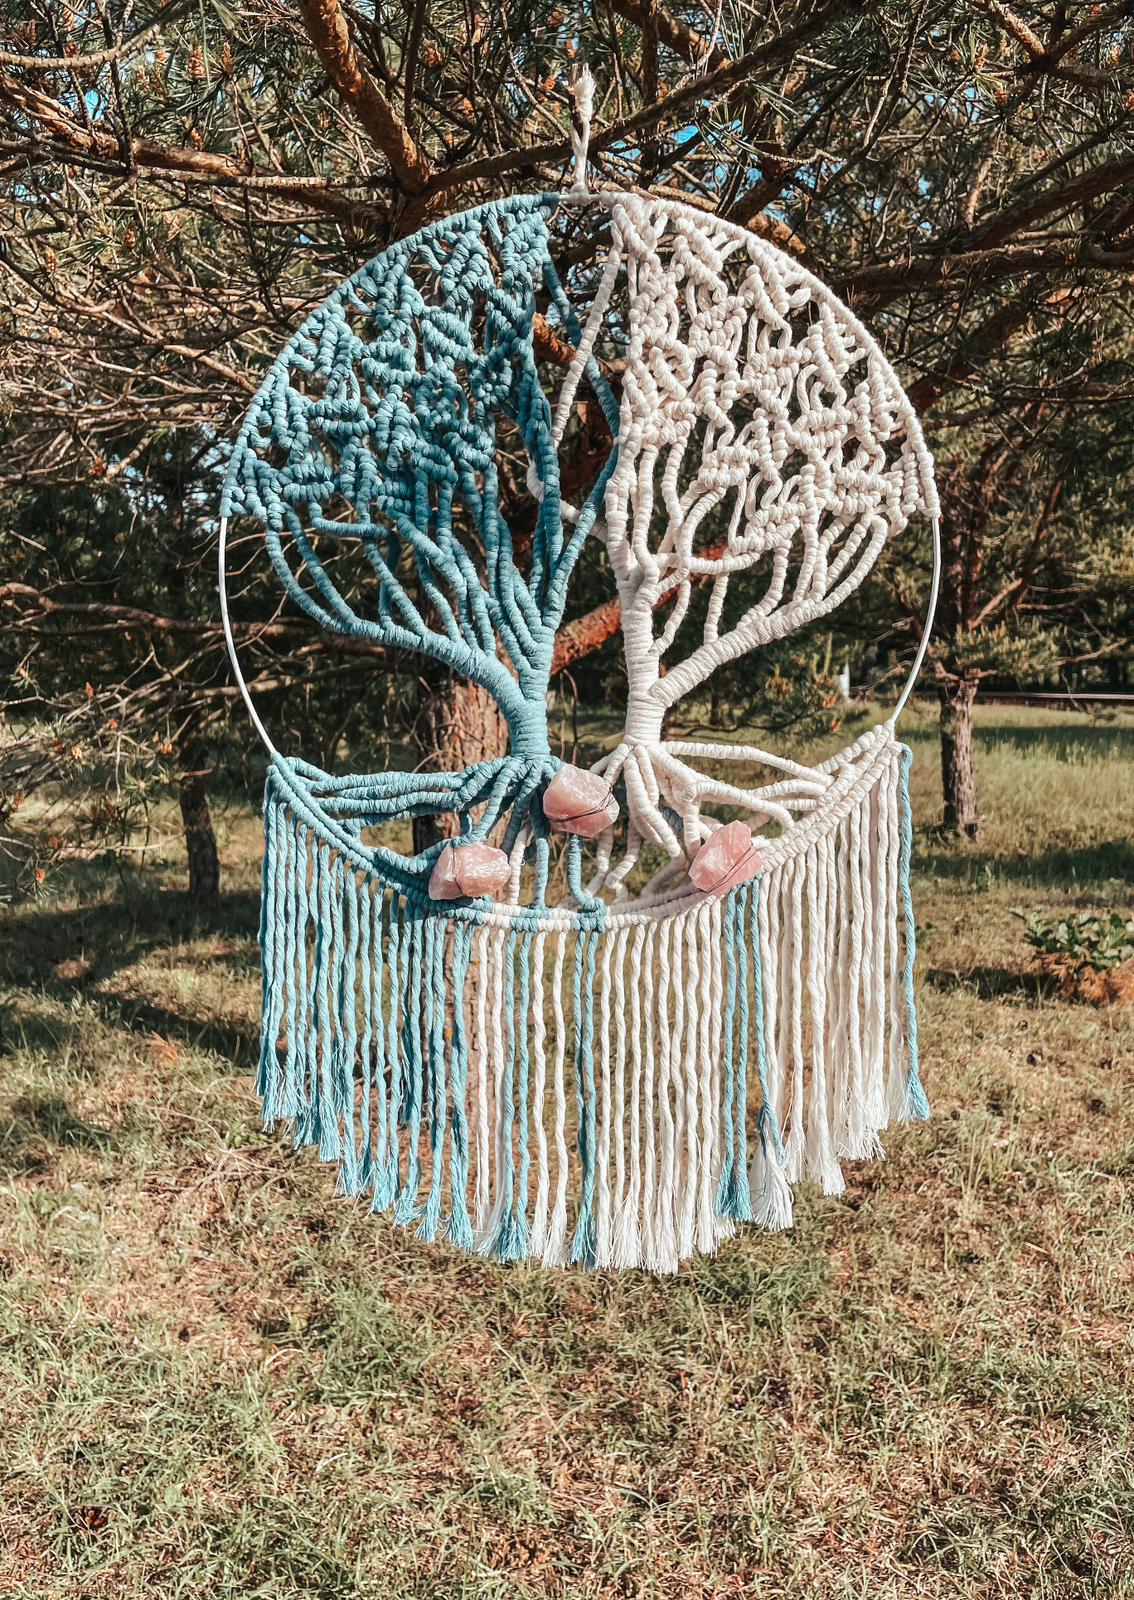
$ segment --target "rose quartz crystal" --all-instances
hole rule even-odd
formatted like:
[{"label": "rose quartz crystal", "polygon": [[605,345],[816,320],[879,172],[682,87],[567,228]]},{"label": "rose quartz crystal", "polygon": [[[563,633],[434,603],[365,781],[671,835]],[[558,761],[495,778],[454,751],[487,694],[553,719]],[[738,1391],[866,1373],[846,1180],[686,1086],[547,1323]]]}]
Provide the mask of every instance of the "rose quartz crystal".
[{"label": "rose quartz crystal", "polygon": [[719,827],[699,849],[689,865],[688,875],[695,888],[714,897],[720,897],[739,884],[758,875],[763,864],[754,846],[752,833],[746,824],[738,820]]},{"label": "rose quartz crystal", "polygon": [[502,850],[480,843],[446,845],[436,860],[428,885],[429,896],[436,900],[455,900],[463,897],[494,896],[508,884],[511,873],[508,857]]},{"label": "rose quartz crystal", "polygon": [[592,839],[602,833],[618,816],[619,807],[606,781],[601,775],[570,765],[562,765],[545,790],[543,801],[544,813],[553,830]]}]

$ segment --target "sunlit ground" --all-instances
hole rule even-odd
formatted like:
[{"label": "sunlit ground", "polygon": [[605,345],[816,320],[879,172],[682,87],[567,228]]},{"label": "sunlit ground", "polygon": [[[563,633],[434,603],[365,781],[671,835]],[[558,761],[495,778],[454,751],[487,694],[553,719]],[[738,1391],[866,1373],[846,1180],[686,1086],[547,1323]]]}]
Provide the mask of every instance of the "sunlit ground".
[{"label": "sunlit ground", "polygon": [[746,1233],[672,1280],[501,1267],[419,1242],[335,1195],[333,1173],[260,1128],[249,1077],[258,1005],[255,959],[258,823],[243,805],[219,814],[227,893],[218,926],[199,926],[179,889],[180,862],[76,867],[6,914],[0,951],[0,1404],[5,1462],[0,1509],[0,1593],[37,1599],[204,1597],[700,1597],[748,1594],[792,1600],[1134,1596],[1134,1330],[1134,1131],[1132,1010],[1063,1001],[1033,974],[1014,910],[1130,908],[1134,722],[987,707],[980,717],[979,759],[986,832],[970,847],[931,832],[941,805],[932,722],[913,718],[924,1069],[935,1120],[892,1134],[887,1162],[855,1169],[840,1200],[802,1189],[791,1234]]}]

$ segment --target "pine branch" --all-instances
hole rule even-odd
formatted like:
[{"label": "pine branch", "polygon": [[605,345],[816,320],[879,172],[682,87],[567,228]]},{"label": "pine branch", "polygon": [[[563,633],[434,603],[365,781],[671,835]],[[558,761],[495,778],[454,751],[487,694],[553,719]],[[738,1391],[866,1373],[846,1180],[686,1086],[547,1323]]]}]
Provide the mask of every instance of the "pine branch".
[{"label": "pine branch", "polygon": [[130,175],[131,167],[150,176],[220,187],[272,190],[282,198],[305,200],[310,207],[349,222],[367,214],[371,221],[386,219],[386,212],[363,206],[327,188],[325,179],[258,174],[224,155],[191,147],[161,144],[136,134],[123,149],[124,142],[118,134],[82,126],[66,114],[61,103],[26,86],[0,70],[0,103],[8,103],[33,121],[33,131],[24,149],[33,160],[49,156]]},{"label": "pine branch", "polygon": [[689,63],[707,71],[712,71],[731,62],[725,51],[660,6],[651,9],[645,0],[610,0],[610,9],[639,28],[645,28],[648,20],[656,32],[658,42]]},{"label": "pine branch", "polygon": [[299,7],[309,37],[338,94],[388,161],[393,175],[400,188],[408,194],[419,194],[427,187],[431,174],[431,166],[425,154],[413,139],[383,91],[371,78],[359,58],[344,15],[338,0],[299,0]]},{"label": "pine branch", "polygon": [[1126,156],[1087,169],[1072,176],[1024,203],[1007,209],[978,230],[977,243],[986,248],[1005,242],[1041,221],[1106,194],[1125,191],[1134,180],[1134,157]]},{"label": "pine branch", "polygon": [[1067,63],[1066,57],[1080,40],[1055,51],[1049,49],[1025,20],[1002,0],[972,0],[973,4],[1003,26],[1008,34],[1023,48],[1028,58],[1027,68],[1035,73],[1059,77],[1086,87],[1100,88],[1108,86],[1113,82],[1113,75]]},{"label": "pine branch", "polygon": [[[881,0],[864,0],[856,5],[850,0],[829,0],[829,4],[819,6],[803,21],[782,31],[741,57],[692,80],[655,103],[601,130],[593,130],[589,149],[596,154],[630,140],[635,140],[666,123],[672,123],[697,103],[702,111],[713,98],[720,98],[739,85],[769,73],[793,57],[808,40],[848,14],[861,17],[876,9]],[[429,196],[520,170],[564,161],[572,152],[569,138],[516,150],[503,152],[437,173],[424,193]]]},{"label": "pine branch", "polygon": [[1047,50],[1048,57],[1058,62],[1093,36],[1129,21],[1130,13],[1129,0],[1120,0],[1109,8],[1092,4],[1087,17],[1081,24],[1049,43]]},{"label": "pine branch", "polygon": [[1029,297],[1022,297],[1004,305],[969,333],[952,355],[908,386],[907,394],[915,410],[927,410],[948,392],[964,383],[983,365],[1003,348],[1017,332],[1025,326],[1035,313],[1035,302]]},{"label": "pine branch", "polygon": [[98,51],[57,57],[22,55],[0,50],[0,67],[43,72],[63,71],[80,74],[96,71],[106,65],[124,60],[162,29],[177,20],[192,8],[179,2],[160,14],[128,39],[118,41]]},{"label": "pine branch", "polygon": [[[169,616],[138,607],[107,602],[60,601],[30,585],[13,581],[0,584],[0,613],[6,613],[23,632],[40,634],[53,619],[64,625],[66,636],[120,635],[131,630],[149,636],[187,637],[196,640],[223,640],[223,627],[219,620]],[[327,632],[312,640],[310,624],[306,619],[230,622],[235,639],[248,646],[271,641],[286,647],[290,654],[304,656],[327,653],[368,658],[380,665],[395,667],[401,654],[366,638]]]},{"label": "pine branch", "polygon": [[998,282],[1039,273],[1064,272],[1070,268],[1083,267],[1125,271],[1134,266],[1134,248],[1108,249],[1085,233],[1039,245],[1023,244],[914,257],[902,262],[875,263],[865,262],[847,268],[841,277],[832,279],[835,292],[844,297],[866,294],[868,306],[876,308],[881,295],[900,294],[927,286],[961,281],[969,284]]},{"label": "pine branch", "polygon": [[621,601],[615,598],[602,603],[587,613],[561,626],[556,634],[551,672],[555,675],[592,655],[618,633],[621,623]]}]

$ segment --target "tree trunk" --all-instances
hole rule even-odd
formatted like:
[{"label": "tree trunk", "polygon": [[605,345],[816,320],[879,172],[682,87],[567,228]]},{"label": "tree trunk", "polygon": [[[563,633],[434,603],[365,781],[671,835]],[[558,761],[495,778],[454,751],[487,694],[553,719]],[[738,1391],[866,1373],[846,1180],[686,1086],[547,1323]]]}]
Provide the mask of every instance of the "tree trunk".
[{"label": "tree trunk", "polygon": [[939,686],[941,757],[945,827],[972,839],[977,835],[980,825],[973,747],[973,708],[980,679],[968,677],[944,682]]},{"label": "tree trunk", "polygon": [[190,895],[196,905],[207,912],[214,912],[219,902],[220,880],[219,855],[210,810],[204,765],[204,749],[193,741],[183,741],[179,747],[181,770],[178,785],[179,802],[183,825],[188,866],[188,886]]},{"label": "tree trunk", "polygon": [[[508,726],[491,695],[477,684],[446,674],[423,682],[419,690],[420,708],[414,731],[422,767],[440,770],[458,770],[505,752]],[[420,851],[439,838],[455,836],[459,830],[457,819],[450,815],[416,818],[413,824],[414,852]]]}]

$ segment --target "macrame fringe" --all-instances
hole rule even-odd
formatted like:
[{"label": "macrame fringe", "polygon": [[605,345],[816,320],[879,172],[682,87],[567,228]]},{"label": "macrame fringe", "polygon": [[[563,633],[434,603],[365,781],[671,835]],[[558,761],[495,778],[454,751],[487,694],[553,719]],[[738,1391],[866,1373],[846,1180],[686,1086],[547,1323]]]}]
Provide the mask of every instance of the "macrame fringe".
[{"label": "macrame fringe", "polygon": [[326,836],[275,767],[267,783],[262,917],[263,1029],[258,1086],[267,1123],[290,1122],[297,1146],[310,1145],[339,1166],[339,1188],[419,1232],[498,1259],[671,1272],[692,1255],[709,1253],[740,1223],[785,1229],[792,1221],[792,1184],[810,1179],[831,1195],[843,1189],[842,1160],[876,1157],[888,1122],[929,1115],[919,1076],[913,995],[914,925],[910,899],[909,751],[893,742],[870,784],[843,814],[720,901],[686,900],[677,910],[490,913],[475,904],[446,909],[391,884],[338,838]]}]

